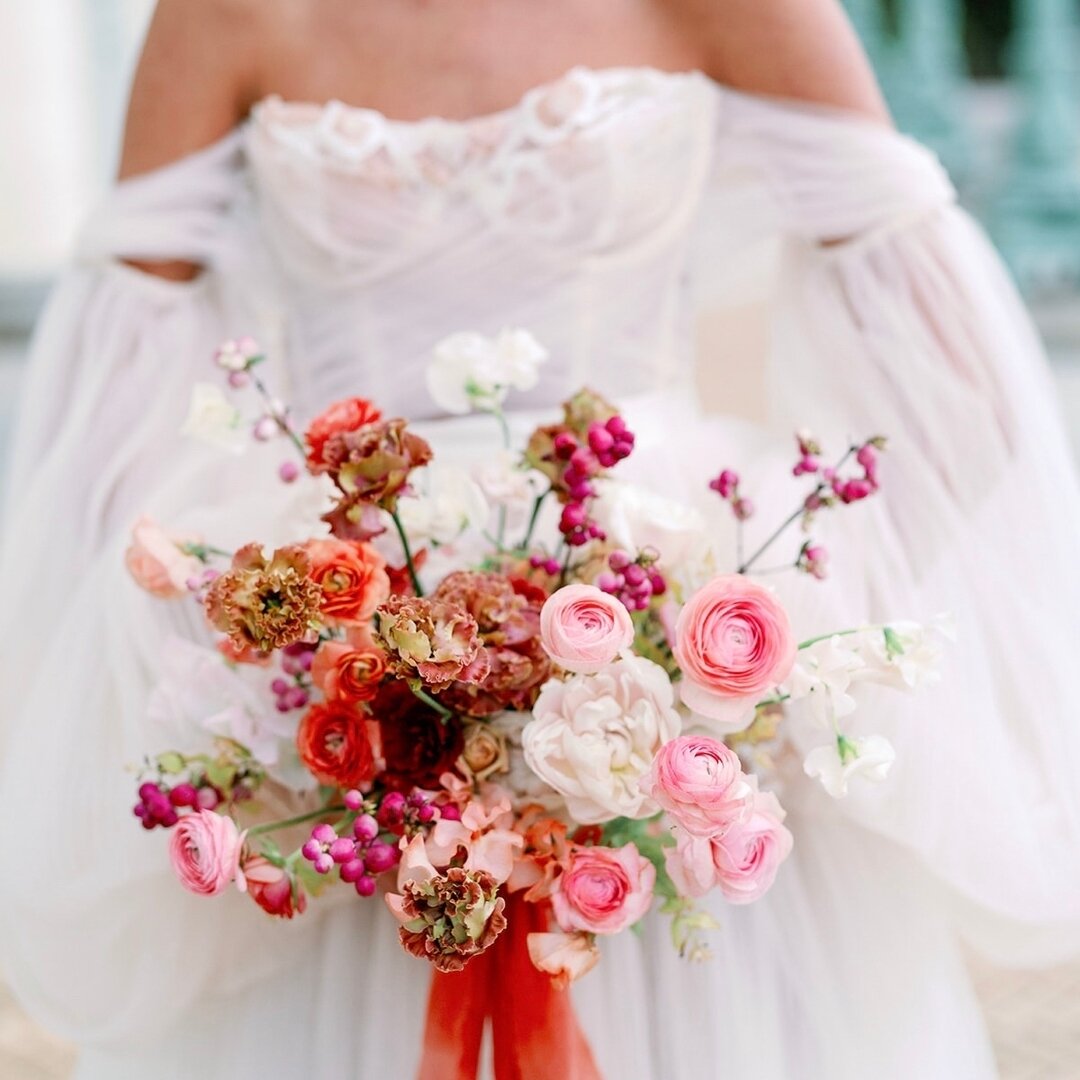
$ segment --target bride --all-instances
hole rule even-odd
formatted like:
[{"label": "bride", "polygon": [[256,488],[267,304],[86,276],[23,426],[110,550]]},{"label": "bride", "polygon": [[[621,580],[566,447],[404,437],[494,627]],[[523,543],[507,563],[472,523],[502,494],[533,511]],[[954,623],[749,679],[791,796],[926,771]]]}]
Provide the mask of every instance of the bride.
[{"label": "bride", "polygon": [[[125,580],[121,553],[140,512],[239,545],[263,489],[239,461],[224,464],[178,435],[190,393],[221,338],[255,334],[301,416],[355,392],[456,438],[421,385],[431,346],[453,330],[527,326],[552,353],[544,381],[517,404],[548,408],[584,382],[665,421],[652,467],[667,488],[696,495],[720,466],[768,458],[798,423],[833,441],[881,431],[892,440],[883,495],[831,537],[833,580],[783,585],[798,628],[952,610],[960,630],[941,685],[908,705],[874,701],[867,722],[898,748],[890,781],[834,800],[803,776],[785,796],[796,847],[768,898],[749,908],[720,908],[711,961],[691,966],[674,955],[661,924],[610,943],[603,964],[572,991],[603,1075],[624,1080],[978,1078],[995,1074],[985,1030],[963,968],[961,937],[1003,963],[1051,963],[1077,948],[1080,919],[1080,738],[1072,680],[1080,605],[1080,503],[1036,336],[1004,272],[929,153],[894,133],[866,63],[835,0],[381,0],[160,0],[133,91],[120,185],[90,224],[38,330],[15,451],[2,582],[4,722],[0,734],[0,964],[31,1013],[82,1048],[78,1077],[412,1077],[418,1060],[429,970],[402,952],[379,904],[328,904],[289,924],[254,918],[246,905],[206,905],[174,886],[165,853],[131,819],[129,766],[158,741],[145,712],[163,639],[183,616],[144,597]],[[719,389],[720,417],[698,416],[691,389],[696,364]],[[758,502],[785,511],[764,488]]]}]

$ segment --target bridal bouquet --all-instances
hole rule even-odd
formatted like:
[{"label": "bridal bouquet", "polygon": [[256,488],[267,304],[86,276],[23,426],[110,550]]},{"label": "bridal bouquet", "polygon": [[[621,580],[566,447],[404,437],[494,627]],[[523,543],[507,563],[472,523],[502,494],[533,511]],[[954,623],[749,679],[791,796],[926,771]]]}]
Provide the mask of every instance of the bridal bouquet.
[{"label": "bridal bouquet", "polygon": [[[797,436],[797,508],[756,551],[725,573],[704,526],[693,545],[662,538],[628,549],[610,535],[633,507],[649,502],[662,525],[691,512],[619,480],[620,465],[635,450],[635,435],[616,407],[584,389],[517,448],[502,406],[510,391],[535,386],[546,353],[526,332],[509,330],[495,339],[457,334],[436,348],[427,379],[435,401],[449,411],[491,413],[492,449],[469,468],[439,467],[433,447],[406,421],[359,397],[337,401],[300,432],[260,378],[261,355],[249,339],[225,344],[215,358],[234,391],[260,395],[254,439],[296,451],[279,469],[286,485],[309,485],[319,506],[303,534],[271,551],[256,539],[237,550],[220,550],[204,537],[172,535],[147,518],[139,521],[126,559],[137,582],[157,596],[200,604],[210,633],[171,642],[150,707],[165,724],[186,718],[200,739],[146,758],[134,812],[145,829],[171,829],[169,852],[180,884],[195,893],[215,897],[234,883],[269,914],[292,919],[331,884],[386,899],[405,949],[445,972],[460,971],[521,918],[530,960],[561,987],[597,963],[597,939],[633,928],[655,907],[671,918],[675,946],[689,956],[703,956],[702,932],[714,924],[696,901],[713,889],[733,905],[754,902],[770,888],[793,843],[779,798],[761,783],[782,756],[788,719],[797,709],[822,735],[802,766],[838,798],[856,777],[883,780],[894,754],[886,739],[844,734],[860,681],[911,689],[933,672],[943,628],[908,624],[838,629],[799,643],[775,594],[755,577],[761,557],[801,521],[806,537],[818,514],[867,499],[878,489],[879,437],[852,445],[832,468],[811,436]],[[187,430],[232,448],[247,438],[239,411],[221,388],[199,385]],[[740,540],[754,509],[734,472],[726,468],[709,485],[733,513]],[[827,552],[807,537],[786,565],[794,572],[825,578]]]}]

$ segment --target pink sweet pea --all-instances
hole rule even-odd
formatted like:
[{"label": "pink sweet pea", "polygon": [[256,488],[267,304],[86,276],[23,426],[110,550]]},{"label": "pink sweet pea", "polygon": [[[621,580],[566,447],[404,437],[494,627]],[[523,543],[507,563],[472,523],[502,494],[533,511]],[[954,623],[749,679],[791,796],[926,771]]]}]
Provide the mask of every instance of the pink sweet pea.
[{"label": "pink sweet pea", "polygon": [[575,846],[570,850],[565,871],[557,880],[552,900],[555,917],[561,929],[568,932],[579,931],[606,934],[616,933],[637,922],[645,915],[651,904],[655,879],[655,868],[649,860],[641,856],[633,842],[618,849],[596,846]]},{"label": "pink sweet pea", "polygon": [[186,584],[189,579],[202,573],[203,566],[196,557],[184,553],[180,545],[198,542],[197,537],[183,537],[170,535],[149,517],[143,516],[134,524],[132,531],[132,542],[126,552],[125,561],[128,571],[139,586],[157,597],[169,599],[183,596],[188,592]]},{"label": "pink sweet pea", "polygon": [[679,614],[673,651],[683,675],[679,689],[685,705],[714,724],[719,731],[728,732],[744,729],[752,720],[756,703],[788,675],[795,661],[796,645],[786,612],[770,591],[738,574],[714,578],[691,598]]},{"label": "pink sweet pea", "polygon": [[641,786],[643,792],[649,796],[688,832],[697,836],[712,836],[726,831],[749,816],[753,805],[755,792],[743,771],[737,754],[721,742],[706,735],[686,735],[672,740],[660,747]]},{"label": "pink sweet pea", "polygon": [[621,601],[592,585],[572,584],[559,589],[548,598],[541,611],[541,641],[549,656],[565,670],[581,674],[594,673],[612,661],[634,642],[634,628],[629,612]]},{"label": "pink sweet pea", "polygon": [[208,810],[201,810],[181,817],[170,838],[169,853],[173,868],[185,888],[196,894],[210,896],[220,894],[234,879],[242,892],[247,888],[243,874],[239,873],[239,866],[245,835],[239,832],[232,819]]},{"label": "pink sweet pea", "polygon": [[293,880],[285,869],[272,863],[261,855],[255,855],[243,861],[242,872],[250,897],[269,914],[290,920],[297,913],[302,914],[306,909],[306,896],[298,886],[295,890]]},{"label": "pink sweet pea", "polygon": [[460,820],[442,819],[438,821],[427,838],[426,853],[432,864],[439,867],[447,867],[461,848],[466,854],[464,869],[488,872],[499,885],[508,880],[524,845],[524,838],[512,829],[513,817],[509,800],[504,797],[495,797],[488,806],[479,800],[470,801],[461,812]]},{"label": "pink sweet pea", "polygon": [[729,902],[735,904],[751,903],[765,894],[773,883],[780,865],[789,854],[793,845],[792,835],[782,823],[786,814],[773,793],[758,793],[755,798],[753,811],[746,821],[733,825],[726,834],[709,838],[696,836],[681,829],[676,829],[677,845],[664,853],[668,872],[679,891],[687,896],[700,897],[716,886]]}]

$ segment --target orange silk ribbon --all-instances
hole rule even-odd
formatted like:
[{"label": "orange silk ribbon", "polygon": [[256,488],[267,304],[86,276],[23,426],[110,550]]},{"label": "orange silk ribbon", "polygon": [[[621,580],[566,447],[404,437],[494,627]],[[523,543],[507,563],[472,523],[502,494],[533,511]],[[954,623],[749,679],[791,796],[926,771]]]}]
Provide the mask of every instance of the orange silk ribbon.
[{"label": "orange silk ribbon", "polygon": [[417,1080],[476,1080],[484,1026],[491,1019],[496,1080],[602,1080],[589,1046],[577,1022],[568,991],[555,990],[549,977],[535,968],[528,955],[527,934],[548,930],[547,905],[525,902],[518,893],[507,897],[507,928],[484,954],[471,960],[462,971],[453,973],[435,972],[429,997],[423,1053]]}]

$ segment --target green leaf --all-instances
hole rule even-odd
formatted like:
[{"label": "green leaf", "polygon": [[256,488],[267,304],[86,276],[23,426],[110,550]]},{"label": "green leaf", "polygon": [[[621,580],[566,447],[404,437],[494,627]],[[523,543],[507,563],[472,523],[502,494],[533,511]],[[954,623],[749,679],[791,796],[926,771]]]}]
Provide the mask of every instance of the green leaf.
[{"label": "green leaf", "polygon": [[898,656],[903,655],[905,651],[901,639],[891,627],[886,626],[882,629],[887,656],[890,660],[894,659]]},{"label": "green leaf", "polygon": [[183,771],[186,766],[186,762],[184,758],[181,754],[171,751],[159,755],[157,759],[157,766],[164,774],[177,774]]}]

